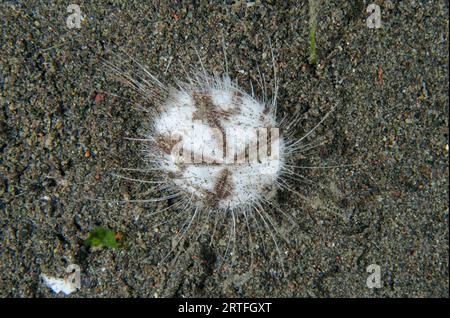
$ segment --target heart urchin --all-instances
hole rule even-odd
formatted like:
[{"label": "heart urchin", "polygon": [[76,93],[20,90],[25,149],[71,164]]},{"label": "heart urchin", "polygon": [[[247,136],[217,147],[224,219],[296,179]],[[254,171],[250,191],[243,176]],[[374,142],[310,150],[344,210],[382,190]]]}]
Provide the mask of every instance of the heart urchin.
[{"label": "heart urchin", "polygon": [[[253,242],[252,227],[256,226],[259,237],[264,247],[264,228],[275,244],[280,264],[284,272],[283,257],[275,236],[281,236],[275,219],[268,210],[276,210],[277,215],[292,222],[292,217],[278,206],[273,198],[278,188],[300,194],[289,185],[289,181],[297,182],[303,177],[296,172],[295,160],[303,153],[325,142],[305,144],[303,140],[309,137],[331,112],[327,113],[320,122],[301,138],[295,140],[293,127],[299,122],[299,112],[278,122],[277,118],[276,103],[278,86],[273,55],[274,76],[273,97],[268,100],[264,81],[260,78],[259,86],[265,98],[259,100],[254,93],[248,94],[226,75],[221,77],[208,75],[202,66],[203,71],[187,77],[187,81],[178,81],[173,87],[163,84],[140,64],[133,60],[138,66],[139,71],[124,71],[122,65],[107,64],[119,77],[145,97],[149,105],[145,109],[150,118],[150,127],[144,138],[136,139],[145,142],[145,156],[148,166],[144,170],[129,169],[153,173],[153,180],[144,182],[153,184],[153,192],[158,193],[157,198],[146,198],[134,202],[161,202],[174,199],[178,202],[156,212],[176,210],[181,212],[169,212],[163,223],[167,223],[187,212],[188,216],[181,217],[182,222],[169,255],[192,228],[195,221],[208,222],[213,214],[215,232],[218,218],[229,219],[230,235],[224,257],[228,256],[230,242],[236,243],[236,225],[241,218],[249,234],[249,241]],[[141,178],[124,178],[133,181],[143,181]]]},{"label": "heart urchin", "polygon": [[181,86],[176,90],[169,92],[165,101],[159,108],[154,121],[154,129],[147,137],[155,142],[148,150],[148,155],[158,158],[157,164],[163,174],[168,176],[181,194],[192,197],[192,204],[196,207],[204,209],[219,209],[223,211],[233,211],[248,208],[273,193],[274,186],[280,172],[283,160],[280,148],[283,144],[282,137],[280,137],[273,109],[257,101],[254,97],[247,94],[231,82],[229,78],[211,78],[204,75],[197,80]]}]

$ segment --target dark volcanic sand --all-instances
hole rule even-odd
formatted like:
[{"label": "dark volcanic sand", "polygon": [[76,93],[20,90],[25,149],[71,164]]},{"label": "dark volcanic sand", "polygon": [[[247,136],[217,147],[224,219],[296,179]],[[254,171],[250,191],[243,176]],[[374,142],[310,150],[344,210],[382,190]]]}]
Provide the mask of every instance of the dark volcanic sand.
[{"label": "dark volcanic sand", "polygon": [[[204,1],[181,5],[145,5],[138,1],[78,2],[85,17],[79,29],[68,29],[65,22],[68,2],[50,5],[37,0],[19,4],[12,0],[0,4],[1,30],[0,46],[0,151],[0,297],[56,297],[39,279],[41,273],[62,277],[67,264],[80,264],[82,288],[68,297],[166,297],[263,296],[286,297],[415,297],[448,296],[449,277],[448,262],[448,1],[398,1],[398,5],[376,1],[382,8],[382,29],[370,29],[365,25],[367,1],[325,1],[319,12],[317,36],[319,66],[316,71],[307,66],[309,52],[308,3],[258,1],[252,6],[241,4],[208,4]],[[279,192],[277,203],[300,224],[296,228],[276,213],[277,226],[291,244],[281,244],[287,276],[283,278],[274,245],[268,232],[262,232],[265,250],[249,245],[245,231],[238,232],[238,256],[229,258],[221,271],[214,270],[228,240],[228,223],[220,222],[214,245],[209,245],[212,224],[196,225],[194,233],[177,247],[178,256],[159,266],[182,222],[153,228],[155,204],[120,204],[96,202],[85,198],[145,198],[149,186],[122,181],[108,174],[122,167],[143,167],[141,144],[123,139],[142,136],[149,121],[135,106],[147,103],[141,96],[114,79],[100,61],[121,61],[113,52],[127,52],[169,83],[184,76],[184,69],[199,69],[196,47],[208,71],[221,72],[224,67],[222,34],[226,44],[230,73],[248,91],[250,79],[255,83],[258,64],[268,83],[273,79],[269,42],[271,37],[281,83],[279,99],[280,117],[298,110],[303,114],[297,133],[299,137],[313,127],[332,106],[338,107],[314,136],[326,136],[330,141],[305,161],[311,164],[343,164],[360,162],[364,165],[347,168],[305,171],[312,184],[298,183],[293,186],[308,199],[303,201],[290,192]],[[87,251],[81,244],[90,231],[100,225],[125,233],[130,245],[127,249]],[[382,289],[368,289],[366,266],[377,263],[381,268]],[[248,264],[251,249],[257,257],[250,271]]]}]

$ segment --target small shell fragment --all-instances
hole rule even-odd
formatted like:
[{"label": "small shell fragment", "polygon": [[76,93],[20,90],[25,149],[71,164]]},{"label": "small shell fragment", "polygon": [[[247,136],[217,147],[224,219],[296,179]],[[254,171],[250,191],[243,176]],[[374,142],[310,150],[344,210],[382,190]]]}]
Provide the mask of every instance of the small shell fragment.
[{"label": "small shell fragment", "polygon": [[66,295],[68,295],[77,290],[77,287],[75,282],[71,280],[70,281],[70,277],[64,278],[65,279],[52,277],[44,274],[41,275],[41,276],[45,284],[50,288],[51,288],[53,292],[57,293],[62,292]]}]

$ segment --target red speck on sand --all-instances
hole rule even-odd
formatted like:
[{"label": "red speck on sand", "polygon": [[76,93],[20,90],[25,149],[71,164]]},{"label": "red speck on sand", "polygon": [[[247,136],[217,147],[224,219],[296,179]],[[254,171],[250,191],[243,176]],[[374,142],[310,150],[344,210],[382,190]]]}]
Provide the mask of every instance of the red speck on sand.
[{"label": "red speck on sand", "polygon": [[98,104],[104,101],[104,96],[99,94],[97,94],[95,98],[96,105],[97,104]]}]

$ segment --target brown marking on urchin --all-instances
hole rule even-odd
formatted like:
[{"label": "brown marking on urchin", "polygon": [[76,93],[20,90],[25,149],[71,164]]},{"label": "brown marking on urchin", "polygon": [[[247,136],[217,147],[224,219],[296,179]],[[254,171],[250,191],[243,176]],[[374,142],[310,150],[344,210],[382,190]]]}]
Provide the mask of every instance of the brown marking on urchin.
[{"label": "brown marking on urchin", "polygon": [[[212,128],[216,128],[220,131],[219,133],[213,132],[217,141],[221,140],[225,140],[226,134],[224,129],[219,119],[219,113],[217,108],[213,104],[211,95],[207,94],[194,92],[193,94],[194,106],[197,110],[193,113],[192,120],[201,120],[207,122]],[[225,151],[225,144],[222,149]]]},{"label": "brown marking on urchin", "polygon": [[201,120],[207,122],[211,127],[219,129],[221,136],[217,135],[214,131],[216,141],[222,141],[223,147],[223,154],[227,153],[226,152],[226,134],[224,129],[220,120],[221,119],[227,120],[231,115],[239,114],[241,110],[242,100],[243,94],[239,91],[234,91],[232,101],[232,109],[228,110],[224,110],[217,106],[213,103],[211,95],[206,93],[193,92],[194,108],[195,106],[196,110],[193,114],[192,120]]},{"label": "brown marking on urchin", "polygon": [[219,129],[224,134],[224,130],[222,126],[216,113],[215,107],[212,101],[211,95],[203,93],[194,92],[193,94],[194,106],[196,110],[193,114],[192,120],[201,120],[207,122],[211,127],[215,127]]},{"label": "brown marking on urchin", "polygon": [[241,110],[242,100],[243,94],[239,91],[234,91],[232,99],[232,108],[228,110],[221,109],[220,107],[216,107],[213,102],[210,94],[194,92],[193,95],[194,105],[197,109],[193,115],[193,120],[203,120],[207,122],[211,126],[219,128],[223,133],[224,131],[220,122],[219,118],[227,120],[231,115],[239,114]]},{"label": "brown marking on urchin", "polygon": [[[213,208],[217,208],[221,200],[225,199],[232,195],[232,192],[234,188],[231,178],[230,178],[232,173],[226,168],[220,171],[215,181],[214,187],[212,191],[202,188],[193,184],[189,182],[190,186],[194,188],[205,196],[205,199],[201,199],[205,204]],[[197,195],[198,199],[200,197]]]},{"label": "brown marking on urchin", "polygon": [[155,137],[156,142],[158,146],[165,154],[170,155],[172,152],[173,147],[177,144],[182,141],[182,136],[178,136],[178,138],[173,138],[173,136],[172,136],[159,135]]},{"label": "brown marking on urchin", "polygon": [[231,176],[232,173],[226,168],[219,172],[219,174],[217,178],[212,192],[208,192],[208,198],[207,203],[213,207],[217,207],[220,201],[225,199],[232,195],[232,192],[234,188],[232,183]]}]

